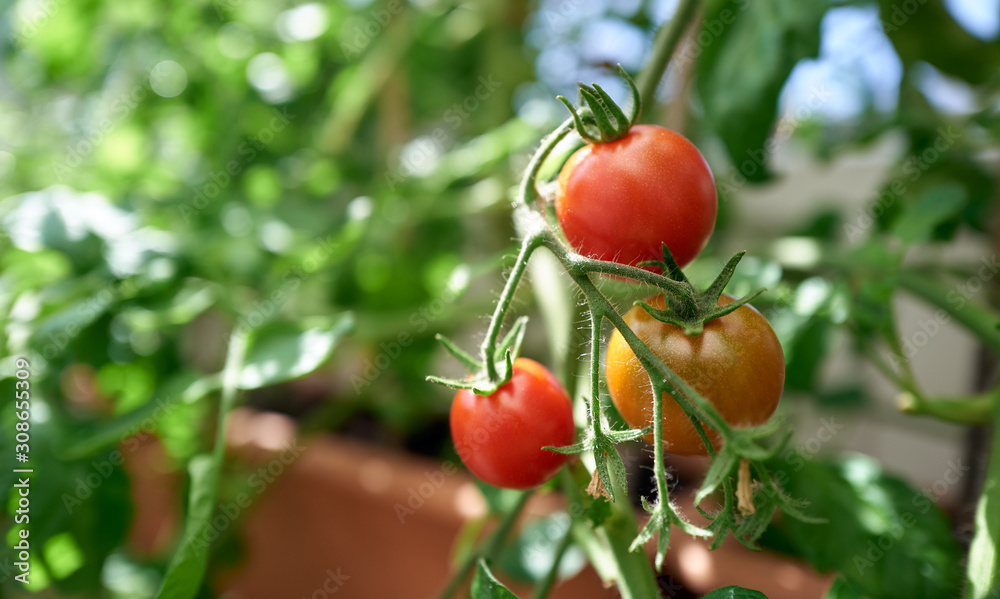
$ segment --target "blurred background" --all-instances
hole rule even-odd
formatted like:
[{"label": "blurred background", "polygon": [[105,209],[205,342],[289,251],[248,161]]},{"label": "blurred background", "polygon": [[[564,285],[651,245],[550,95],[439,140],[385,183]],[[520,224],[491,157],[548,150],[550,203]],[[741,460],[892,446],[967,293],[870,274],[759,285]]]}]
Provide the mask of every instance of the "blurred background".
[{"label": "blurred background", "polygon": [[[4,493],[12,484],[15,359],[31,363],[32,583],[14,582],[10,559],[0,563],[3,596],[154,597],[191,515],[189,468],[214,450],[223,363],[233,336],[251,343],[228,430],[205,581],[196,591],[206,597],[358,596],[427,596],[446,581],[450,558],[461,554],[505,496],[468,481],[447,434],[451,391],[424,382],[425,375],[462,373],[433,338],[442,332],[470,350],[478,345],[516,248],[510,213],[511,191],[539,140],[567,116],[556,95],[576,96],[576,81],[597,82],[624,103],[627,93],[613,66],[637,73],[645,63],[657,29],[677,10],[677,0],[403,1],[131,0],[17,0],[0,8],[0,374]],[[955,542],[968,542],[983,432],[900,414],[888,372],[909,369],[927,394],[950,396],[983,390],[992,364],[975,338],[877,273],[904,263],[948,273],[955,302],[991,303],[995,286],[993,218],[1000,128],[1000,2],[995,0],[711,1],[702,5],[703,25],[689,30],[643,118],[683,132],[706,154],[720,190],[720,218],[709,248],[688,270],[695,280],[708,281],[733,251],[749,250],[730,290],[769,289],[757,302],[783,341],[789,373],[781,409],[796,432],[793,448],[805,456],[863,452],[950,511]],[[578,335],[584,322],[569,282],[549,256],[535,257],[515,309],[532,317],[523,354],[549,364],[571,389],[588,376]],[[529,529],[505,562],[504,577],[530,584],[553,539]],[[671,597],[705,591],[721,569],[705,555],[670,562]],[[634,498],[650,490],[647,450],[626,446]],[[793,584],[829,584],[806,565],[786,565],[790,596],[813,596]],[[650,291],[606,280],[601,287],[624,308]],[[533,508],[543,524],[565,528],[555,498],[546,496]],[[615,596],[586,568],[572,596]],[[671,465],[680,491],[705,465],[691,460]],[[563,563],[568,578],[585,565],[579,551]],[[878,340],[887,327],[898,331],[899,348]],[[3,520],[6,532],[17,502],[11,494]]]}]

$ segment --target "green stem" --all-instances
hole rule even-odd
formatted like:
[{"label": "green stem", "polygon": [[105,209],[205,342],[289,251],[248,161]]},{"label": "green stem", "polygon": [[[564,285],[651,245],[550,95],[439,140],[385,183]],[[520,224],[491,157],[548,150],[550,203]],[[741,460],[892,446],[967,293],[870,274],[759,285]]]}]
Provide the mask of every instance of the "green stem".
[{"label": "green stem", "polygon": [[[669,522],[675,522],[684,527],[684,523],[674,511],[669,501],[669,493],[665,475],[662,414],[664,393],[668,392],[690,419],[709,453],[714,457],[714,449],[700,421],[690,397],[706,412],[706,416],[726,439],[732,437],[732,431],[711,404],[702,397],[660,360],[630,328],[607,298],[597,289],[587,275],[574,275],[573,279],[584,294],[592,312],[600,323],[606,316],[620,332],[653,380],[653,394],[654,470],[657,489],[657,504],[652,518],[664,517],[668,519],[665,530],[659,530],[661,535],[669,533]],[[666,551],[666,537],[661,537],[657,551],[657,568],[661,567]],[[591,422],[595,435],[599,433],[599,412],[592,415]],[[550,248],[565,264],[566,248]],[[599,372],[593,372],[592,376],[596,384]],[[652,376],[655,371],[662,377]]]},{"label": "green stem", "polygon": [[[584,507],[580,486],[574,478],[572,470],[576,470],[580,479],[588,479],[590,475],[580,462],[563,469],[563,486],[572,520],[573,539],[584,552],[597,573],[606,584],[615,584],[622,599],[646,599],[659,596],[656,578],[645,552],[631,552],[629,548],[634,538],[637,525],[634,511],[628,502],[614,502],[610,504],[611,515],[602,523],[599,529],[592,529],[583,513]],[[614,486],[620,484],[613,481]]]},{"label": "green stem", "polygon": [[207,535],[219,492],[219,479],[223,464],[226,444],[225,433],[230,414],[239,396],[239,381],[248,344],[246,335],[233,335],[230,339],[227,356],[222,374],[222,390],[213,449],[211,455],[200,455],[193,458],[189,466],[191,477],[187,517],[181,542],[175,551],[157,594],[157,598],[189,599],[195,597],[207,570],[208,551],[197,543]]},{"label": "green stem", "polygon": [[492,561],[496,559],[512,529],[515,524],[518,517],[523,510],[533,493],[533,489],[522,493],[516,504],[500,523],[497,529],[486,546],[483,556],[487,561]]},{"label": "green stem", "polygon": [[698,0],[681,0],[674,15],[666,26],[661,27],[656,37],[651,55],[637,79],[636,83],[639,90],[642,106],[647,107],[652,106],[656,89],[668,65],[670,60],[695,14],[698,6]]},{"label": "green stem", "polygon": [[980,395],[951,398],[926,398],[920,395],[909,392],[901,394],[897,405],[901,411],[908,414],[933,417],[940,420],[957,424],[974,425],[982,425],[990,422],[996,401],[997,392],[994,391]]},{"label": "green stem", "polygon": [[545,160],[560,141],[570,132],[574,129],[574,119],[570,117],[545,138],[543,139],[539,148],[532,157],[520,184],[515,205],[527,205],[530,200],[540,196],[535,186],[536,178]]},{"label": "green stem", "polygon": [[975,522],[976,526],[968,557],[966,599],[994,599],[1000,589],[1000,402],[993,408],[993,428],[992,447],[984,487],[977,506]]},{"label": "green stem", "polygon": [[528,260],[532,252],[540,245],[541,239],[536,235],[528,235],[523,242],[515,264],[497,304],[484,341],[481,348],[482,359],[485,364],[488,376],[491,381],[496,381],[498,377],[496,366],[495,348],[504,317],[512,301],[521,278],[526,270]]},{"label": "green stem", "polygon": [[583,257],[578,255],[571,255],[566,262],[567,267],[571,273],[577,274],[596,273],[607,274],[635,280],[647,284],[658,287],[677,301],[693,311],[697,310],[695,299],[689,292],[689,287],[660,274],[638,267],[629,265]]},{"label": "green stem", "polygon": [[505,514],[494,533],[475,550],[469,553],[456,571],[443,591],[438,595],[439,599],[449,599],[454,596],[480,559],[491,561],[497,557],[519,516],[534,491],[527,491],[522,494],[513,508]]},{"label": "green stem", "polygon": [[233,335],[230,339],[226,360],[222,374],[222,390],[218,417],[216,429],[215,446],[213,450],[213,458],[220,466],[225,452],[225,433],[230,413],[235,406],[239,393],[239,379],[242,372],[248,344],[248,335]]},{"label": "green stem", "polygon": [[601,339],[601,327],[603,318],[599,310],[594,309],[594,305],[590,303],[591,329],[591,396],[589,404],[589,421],[592,434],[596,440],[602,433],[600,423],[600,361]]},{"label": "green stem", "polygon": [[557,547],[551,567],[543,578],[538,584],[533,595],[533,599],[543,599],[547,597],[553,587],[558,575],[559,569],[562,559],[569,547],[572,541],[572,522],[570,522]]}]

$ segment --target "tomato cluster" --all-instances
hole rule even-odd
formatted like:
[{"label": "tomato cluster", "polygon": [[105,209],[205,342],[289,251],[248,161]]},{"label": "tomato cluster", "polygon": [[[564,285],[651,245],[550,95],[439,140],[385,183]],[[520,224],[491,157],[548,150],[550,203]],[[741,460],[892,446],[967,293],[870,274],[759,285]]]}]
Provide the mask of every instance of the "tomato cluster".
[{"label": "tomato cluster", "polygon": [[[554,209],[565,238],[580,255],[633,266],[662,259],[665,244],[679,267],[688,264],[702,251],[714,229],[718,201],[713,176],[702,154],[685,137],[662,127],[638,124],[612,138],[596,140],[574,153],[560,171]],[[536,362],[521,358],[514,361],[511,379],[486,397],[464,388],[455,394],[450,413],[451,432],[460,457],[472,473],[491,485],[524,490],[544,483],[565,463],[567,456],[542,447],[571,445],[575,434],[570,397],[551,373]],[[784,385],[784,361],[781,346],[766,319],[748,304],[720,317],[713,312],[704,316],[704,326],[686,330],[653,317],[647,309],[636,306],[625,315],[625,322],[656,356],[713,405],[726,422],[738,427],[762,424],[774,413]],[[607,348],[606,377],[612,400],[630,427],[643,428],[652,423],[653,391],[648,372],[617,329]],[[682,455],[706,455],[707,448],[679,404],[668,396],[663,401],[663,437],[665,450]],[[655,310],[665,310],[667,304],[662,293],[646,301]],[[706,427],[711,443],[718,445],[718,433]],[[717,305],[729,305],[735,298],[723,294]]]},{"label": "tomato cluster", "polygon": [[[717,211],[716,189],[710,169],[697,148],[681,135],[658,126],[638,125],[617,141],[587,145],[571,156],[560,172],[555,211],[567,240],[582,255],[631,265],[662,259],[662,243],[667,246],[679,266],[685,266],[702,251],[714,228]],[[653,353],[711,403],[728,423],[738,426],[763,424],[774,412],[784,387],[784,361],[781,346],[765,317],[746,304],[729,314],[709,321],[699,335],[689,336],[679,327],[658,320],[638,306],[628,311],[624,320]],[[606,376],[611,398],[625,420],[634,428],[643,428],[652,422],[653,390],[647,372],[617,329],[607,349]],[[691,422],[676,402],[666,396],[663,404],[664,448],[680,455],[705,455],[708,451]],[[667,307],[662,294],[646,301],[659,311]],[[719,443],[716,431],[706,429],[713,444]],[[719,306],[730,304],[735,298],[722,295]]]}]

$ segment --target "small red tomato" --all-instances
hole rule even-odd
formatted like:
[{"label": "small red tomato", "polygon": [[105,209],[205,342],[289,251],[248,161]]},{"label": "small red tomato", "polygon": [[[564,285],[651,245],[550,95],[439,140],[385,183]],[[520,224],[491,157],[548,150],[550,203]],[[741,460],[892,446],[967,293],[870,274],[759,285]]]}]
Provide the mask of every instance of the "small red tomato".
[{"label": "small red tomato", "polygon": [[696,147],[680,134],[656,125],[636,125],[620,140],[584,146],[573,154],[560,170],[554,209],[567,239],[580,255],[636,266],[639,261],[662,260],[662,243],[666,243],[678,264],[683,267],[694,259],[705,246],[714,228],[717,214],[717,195],[713,177],[708,165]]},{"label": "small red tomato", "polygon": [[454,397],[450,413],[451,433],[459,456],[470,471],[488,484],[501,488],[526,489],[540,485],[550,479],[567,460],[569,456],[541,449],[545,446],[559,447],[572,444],[575,437],[571,399],[560,383],[545,367],[530,359],[519,358],[514,361],[512,379],[490,396],[480,396],[467,389],[459,390]]}]

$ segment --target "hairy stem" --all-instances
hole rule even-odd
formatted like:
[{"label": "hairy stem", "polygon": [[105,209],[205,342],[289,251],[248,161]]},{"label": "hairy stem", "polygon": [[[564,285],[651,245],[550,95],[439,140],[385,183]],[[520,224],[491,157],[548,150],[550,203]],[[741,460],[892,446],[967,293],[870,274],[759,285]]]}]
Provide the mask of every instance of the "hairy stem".
[{"label": "hairy stem", "polygon": [[540,245],[541,239],[534,235],[528,235],[523,242],[518,257],[497,304],[484,341],[481,348],[481,355],[486,367],[487,373],[491,381],[497,380],[496,359],[494,352],[502,323],[512,301],[521,278],[526,270],[528,260],[532,252]]},{"label": "hairy stem", "polygon": [[600,425],[600,386],[599,382],[601,337],[601,325],[603,321],[600,311],[594,309],[591,304],[590,314],[591,320],[591,394],[589,405],[591,431],[595,438],[601,434]]},{"label": "hairy stem", "polygon": [[540,194],[535,186],[536,178],[545,160],[560,141],[570,132],[574,129],[574,118],[569,118],[542,140],[540,147],[531,158],[519,186],[516,204],[525,205]]},{"label": "hairy stem", "polygon": [[566,496],[569,510],[572,517],[571,529],[575,542],[584,552],[597,573],[606,584],[614,584],[623,599],[644,599],[658,596],[656,577],[645,554],[628,551],[635,534],[636,522],[632,506],[626,502],[615,502],[610,505],[611,515],[601,526],[601,530],[592,529],[583,513],[584,507],[581,489],[573,475],[574,469],[582,479],[590,474],[580,462],[567,464],[563,471],[563,490]]},{"label": "hairy stem", "polygon": [[657,287],[664,291],[683,304],[688,305],[693,311],[697,309],[691,296],[684,285],[665,276],[639,267],[589,258],[576,255],[568,257],[567,269],[576,274],[597,273],[608,274],[631,279]]}]

